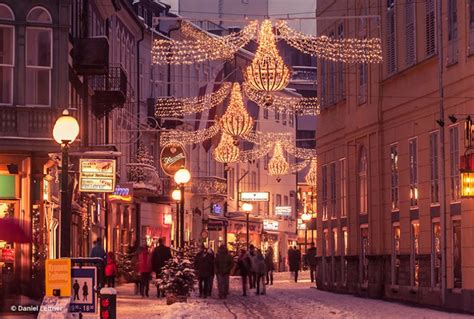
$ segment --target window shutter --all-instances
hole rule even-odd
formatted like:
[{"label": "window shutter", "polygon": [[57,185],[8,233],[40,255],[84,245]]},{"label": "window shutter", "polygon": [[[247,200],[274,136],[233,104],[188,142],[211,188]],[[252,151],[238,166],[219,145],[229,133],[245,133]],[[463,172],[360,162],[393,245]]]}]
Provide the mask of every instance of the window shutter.
[{"label": "window shutter", "polygon": [[395,11],[394,0],[387,0],[387,6],[386,19],[387,17],[386,25],[387,57],[387,71],[388,75],[395,73],[396,69],[396,55],[395,40],[396,42],[395,33]]},{"label": "window shutter", "polygon": [[415,62],[415,54],[416,50],[415,35],[415,0],[406,0],[405,7],[405,31],[406,39],[405,37],[406,44],[405,49],[406,47],[406,59],[405,61],[407,66],[412,66]]},{"label": "window shutter", "polygon": [[435,19],[434,4],[434,0],[426,0],[425,26],[426,28],[425,33],[425,43],[426,47],[425,54],[426,52],[426,57],[430,57],[434,55],[436,47],[435,44],[436,43],[435,38]]},{"label": "window shutter", "polygon": [[470,54],[474,53],[474,0],[470,0],[469,3],[469,54]]}]

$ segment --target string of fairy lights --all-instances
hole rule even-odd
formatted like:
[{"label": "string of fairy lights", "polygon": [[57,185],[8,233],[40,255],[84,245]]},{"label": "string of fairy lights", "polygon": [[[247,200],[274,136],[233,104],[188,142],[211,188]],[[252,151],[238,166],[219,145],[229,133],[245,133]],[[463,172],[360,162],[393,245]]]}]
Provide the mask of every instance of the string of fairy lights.
[{"label": "string of fairy lights", "polygon": [[[258,46],[254,57],[249,65],[243,70],[244,84],[224,82],[214,92],[196,97],[179,98],[173,97],[163,97],[158,99],[155,106],[155,116],[160,117],[177,117],[205,111],[223,103],[230,94],[226,112],[211,126],[193,131],[167,130],[161,134],[160,144],[177,143],[188,145],[201,143],[220,134],[219,144],[212,151],[213,158],[220,163],[230,163],[254,161],[271,154],[268,164],[269,175],[278,177],[299,171],[309,166],[309,171],[306,177],[307,184],[314,186],[317,181],[317,150],[297,147],[293,133],[263,132],[255,129],[255,121],[246,109],[242,94],[262,108],[293,115],[319,115],[321,101],[316,97],[304,97],[284,96],[277,93],[288,86],[292,73],[291,68],[285,64],[276,46],[276,36],[302,52],[323,59],[345,63],[380,63],[382,59],[381,43],[380,38],[339,38],[309,35],[293,29],[282,19],[274,24],[266,19],[260,22],[252,21],[240,31],[223,36],[218,36],[205,32],[189,22],[182,21],[180,28],[184,40],[154,40],[152,50],[153,62],[159,64],[189,64],[222,59],[227,60],[252,40],[256,39]],[[238,145],[239,139],[254,144],[254,148],[250,150],[241,150]],[[286,154],[300,160],[290,165]]]}]

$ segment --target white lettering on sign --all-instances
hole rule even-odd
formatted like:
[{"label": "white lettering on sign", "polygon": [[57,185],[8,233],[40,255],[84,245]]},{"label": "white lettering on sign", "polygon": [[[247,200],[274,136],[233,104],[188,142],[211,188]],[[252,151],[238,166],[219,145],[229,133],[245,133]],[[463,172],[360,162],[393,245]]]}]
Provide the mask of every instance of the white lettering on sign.
[{"label": "white lettering on sign", "polygon": [[173,157],[164,157],[163,160],[163,164],[164,164],[168,167],[175,163],[181,159],[185,158],[185,155],[182,153],[180,153]]}]

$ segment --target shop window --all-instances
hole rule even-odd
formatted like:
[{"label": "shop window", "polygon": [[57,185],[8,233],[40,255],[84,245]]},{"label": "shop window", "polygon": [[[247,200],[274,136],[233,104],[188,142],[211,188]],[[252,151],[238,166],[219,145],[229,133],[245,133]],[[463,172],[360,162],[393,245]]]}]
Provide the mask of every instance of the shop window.
[{"label": "shop window", "polygon": [[337,228],[333,228],[332,231],[332,241],[333,255],[337,255],[338,253],[338,233]]},{"label": "shop window", "polygon": [[440,287],[441,281],[441,229],[439,221],[433,221],[432,226],[432,253],[431,258],[432,280],[432,287]]},{"label": "shop window", "polygon": [[400,227],[398,223],[394,223],[392,227],[393,232],[392,251],[392,285],[399,285],[400,263]]},{"label": "shop window", "polygon": [[409,164],[410,186],[410,207],[418,207],[418,165],[417,158],[418,160],[417,153],[418,149],[417,148],[417,138],[413,138],[408,141],[409,147]]},{"label": "shop window", "polygon": [[453,242],[453,274],[454,288],[462,288],[462,258],[461,235],[461,220],[452,220]]},{"label": "shop window", "polygon": [[368,188],[367,175],[368,171],[367,154],[365,147],[362,147],[360,150],[358,168],[358,183],[359,205],[359,214],[367,214],[368,210]]},{"label": "shop window", "polygon": [[411,259],[410,257],[411,263],[411,285],[415,287],[419,286],[420,275],[420,271],[419,248],[419,233],[420,235],[419,221],[412,221],[411,226]]}]

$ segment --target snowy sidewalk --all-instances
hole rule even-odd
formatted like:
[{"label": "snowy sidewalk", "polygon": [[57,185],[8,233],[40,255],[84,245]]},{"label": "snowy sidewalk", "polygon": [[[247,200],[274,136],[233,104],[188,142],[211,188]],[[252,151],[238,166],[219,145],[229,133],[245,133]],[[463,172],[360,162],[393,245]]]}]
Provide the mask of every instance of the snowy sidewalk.
[{"label": "snowy sidewalk", "polygon": [[[118,318],[152,318],[175,319],[183,318],[198,319],[277,318],[364,318],[398,318],[402,319],[443,318],[473,318],[465,315],[447,313],[378,300],[358,298],[353,296],[329,293],[310,288],[312,286],[307,272],[302,274],[301,279],[298,283],[291,282],[289,273],[281,273],[275,274],[274,286],[267,286],[267,294],[262,296],[256,296],[253,289],[248,297],[242,297],[240,278],[231,276],[231,287],[228,299],[222,300],[215,298],[200,299],[194,295],[188,299],[188,303],[176,303],[167,307],[165,298],[157,299],[154,287],[150,291],[150,298],[144,298],[133,295],[133,284],[128,284],[118,287]],[[216,282],[213,289],[213,296],[217,293]]]}]

